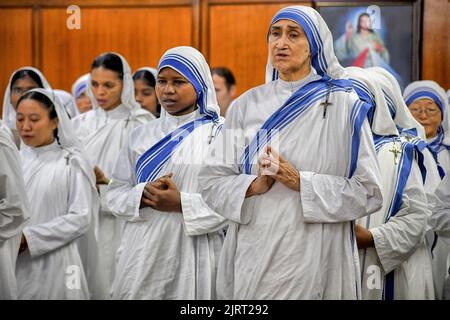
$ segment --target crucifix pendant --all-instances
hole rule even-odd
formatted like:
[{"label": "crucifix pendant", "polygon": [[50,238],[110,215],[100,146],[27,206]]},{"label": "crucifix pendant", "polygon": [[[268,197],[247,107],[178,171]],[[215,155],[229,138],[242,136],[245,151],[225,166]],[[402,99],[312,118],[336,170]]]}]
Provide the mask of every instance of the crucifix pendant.
[{"label": "crucifix pendant", "polygon": [[398,160],[398,158],[401,153],[402,153],[401,149],[397,148],[398,147],[394,144],[391,149],[388,150],[388,151],[393,153],[394,155],[394,164],[397,165],[398,163],[399,158]]},{"label": "crucifix pendant", "polygon": [[327,109],[327,107],[333,104],[329,102],[329,95],[330,97],[331,90],[330,86],[328,86],[327,97],[326,95],[326,100],[320,104],[320,105],[324,107],[323,114],[323,119],[327,118],[326,117]]}]

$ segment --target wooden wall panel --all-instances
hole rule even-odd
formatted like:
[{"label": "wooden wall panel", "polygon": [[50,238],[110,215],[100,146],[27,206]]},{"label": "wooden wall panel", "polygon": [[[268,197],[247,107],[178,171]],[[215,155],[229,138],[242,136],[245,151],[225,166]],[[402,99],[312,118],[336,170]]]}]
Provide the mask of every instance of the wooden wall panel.
[{"label": "wooden wall panel", "polygon": [[424,4],[424,10],[422,54],[422,68],[421,79],[432,80],[438,82],[446,90],[450,89],[450,5],[450,1],[446,0],[427,0]]},{"label": "wooden wall panel", "polygon": [[27,65],[32,65],[32,50],[33,46],[32,39],[32,9],[28,8],[15,8],[13,9],[4,9],[0,10],[0,42],[1,46],[0,55],[0,98],[0,118],[3,104],[3,95],[12,72],[20,67]]},{"label": "wooden wall panel", "polygon": [[95,57],[104,51],[116,51],[125,57],[133,70],[144,65],[156,66],[164,51],[174,46],[183,45],[192,45],[192,13],[190,7],[164,7],[162,8],[86,8],[81,10],[81,29],[69,30],[66,26],[67,15],[64,9],[43,9],[42,16],[42,69],[54,87],[68,90],[79,75],[89,71],[89,67]]},{"label": "wooden wall panel", "polygon": [[288,5],[287,3],[267,4],[258,3],[256,4],[232,4],[234,5],[223,4],[211,5],[209,9],[209,15],[207,31],[207,54],[211,67],[222,66],[226,66],[230,68],[234,74],[237,82],[237,87],[238,95],[253,87],[264,83],[265,73],[265,68],[267,61],[268,48],[267,47],[267,32],[272,17],[278,10]]},{"label": "wooden wall panel", "polygon": [[[263,83],[267,54],[266,33],[271,18],[276,11],[287,5],[297,4],[310,5],[311,1],[301,2],[290,0],[134,0],[127,1],[115,0],[80,0],[76,3],[81,7],[81,30],[69,30],[66,26],[67,15],[66,8],[73,2],[68,0],[0,0],[0,62],[0,98],[2,98],[5,87],[12,71],[23,65],[33,65],[42,69],[54,87],[69,90],[73,81],[80,75],[88,71],[90,63],[100,53],[106,51],[117,51],[125,56],[133,69],[145,65],[156,65],[164,50],[177,45],[193,45],[201,49],[211,66],[225,65],[231,68],[236,75],[239,93]],[[423,33],[421,73],[423,79],[433,79],[446,89],[450,88],[450,18],[450,2],[446,0],[424,0],[423,15]]]}]

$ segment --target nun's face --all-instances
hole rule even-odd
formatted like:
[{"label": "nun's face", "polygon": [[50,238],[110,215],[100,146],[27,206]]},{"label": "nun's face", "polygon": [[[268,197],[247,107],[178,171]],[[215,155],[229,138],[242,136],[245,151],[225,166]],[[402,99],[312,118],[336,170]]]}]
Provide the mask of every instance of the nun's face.
[{"label": "nun's face", "polygon": [[409,110],[416,120],[424,127],[427,139],[433,138],[437,136],[438,130],[442,120],[442,113],[440,109],[436,103],[432,100],[428,99],[420,99],[415,101],[409,105]]},{"label": "nun's face", "polygon": [[308,40],[304,31],[297,23],[289,20],[280,20],[272,25],[269,36],[269,44],[270,58],[273,66],[280,74],[280,78],[287,81],[294,81],[299,80],[308,75],[311,69],[311,65],[310,48]]},{"label": "nun's face", "polygon": [[142,79],[138,79],[134,81],[135,91],[135,99],[141,106],[143,108],[154,114],[156,117],[157,113],[157,99],[155,89],[143,80]]},{"label": "nun's face", "polygon": [[80,113],[83,113],[88,111],[92,109],[92,104],[90,99],[87,95],[86,92],[82,92],[76,99],[76,103]]},{"label": "nun's face", "polygon": [[184,115],[192,112],[196,109],[197,95],[195,89],[191,83],[183,76],[172,68],[166,67],[159,72],[156,85],[156,93],[162,107],[170,114],[176,116]]},{"label": "nun's face", "polygon": [[39,147],[51,144],[54,140],[54,129],[56,129],[58,123],[57,118],[51,119],[49,117],[48,109],[38,101],[30,99],[25,99],[20,102],[17,109],[16,126],[23,141],[27,145],[33,147]]},{"label": "nun's face", "polygon": [[21,96],[26,92],[32,89],[36,88],[40,87],[39,86],[34,80],[29,77],[24,77],[26,78],[17,79],[13,84],[11,89],[10,100],[11,103],[14,108],[17,109],[17,104]]},{"label": "nun's face", "polygon": [[102,67],[98,67],[91,71],[91,87],[94,95],[100,107],[105,110],[111,110],[121,104],[121,96],[123,85],[123,83],[116,72]]}]

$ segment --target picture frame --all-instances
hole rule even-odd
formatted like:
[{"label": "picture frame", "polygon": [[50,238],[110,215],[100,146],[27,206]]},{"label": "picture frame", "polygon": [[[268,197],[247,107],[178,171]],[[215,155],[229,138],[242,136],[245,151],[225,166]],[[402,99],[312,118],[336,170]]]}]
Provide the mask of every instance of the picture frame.
[{"label": "picture frame", "polygon": [[383,67],[392,73],[398,81],[402,90],[410,83],[420,79],[420,43],[422,28],[422,20],[421,16],[422,6],[422,0],[411,0],[407,1],[360,1],[356,2],[320,1],[314,1],[313,6],[321,15],[327,24],[333,36],[333,45],[335,53],[339,61],[344,67],[355,66],[366,68],[376,66]]}]

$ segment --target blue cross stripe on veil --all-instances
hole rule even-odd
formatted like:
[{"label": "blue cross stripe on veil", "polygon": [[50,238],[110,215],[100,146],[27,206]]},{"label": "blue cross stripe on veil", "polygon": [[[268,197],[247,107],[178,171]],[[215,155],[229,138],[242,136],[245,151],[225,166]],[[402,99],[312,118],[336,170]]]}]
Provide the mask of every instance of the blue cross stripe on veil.
[{"label": "blue cross stripe on veil", "polygon": [[391,115],[392,119],[394,119],[396,115],[396,110],[395,105],[392,99],[387,93],[385,90],[382,90],[388,107]]},{"label": "blue cross stripe on veil", "polygon": [[354,79],[349,79],[352,83],[354,89],[361,100],[362,100],[371,106],[371,107],[367,112],[367,116],[370,124],[372,125],[374,112],[376,107],[376,104],[375,99],[372,93],[366,86],[366,85],[358,80]]},{"label": "blue cross stripe on veil", "polygon": [[426,87],[428,88],[417,88],[410,93],[405,99],[405,101],[408,106],[415,100],[421,98],[427,98],[431,99],[437,104],[440,109],[442,113],[442,118],[444,114],[444,108],[445,104],[439,96],[440,95],[430,88]]},{"label": "blue cross stripe on veil", "polygon": [[257,154],[271,139],[273,134],[282,130],[288,125],[303,114],[308,109],[312,106],[319,100],[327,96],[328,92],[343,91],[348,91],[352,90],[350,82],[345,79],[332,80],[326,81],[322,79],[315,81],[309,83],[299,89],[277,110],[270,116],[258,131],[250,143],[247,145],[241,158],[240,170],[247,174],[251,174],[252,161]]},{"label": "blue cross stripe on veil", "polygon": [[164,67],[171,67],[188,79],[195,89],[197,94],[197,103],[200,113],[204,115],[202,118],[194,120],[178,128],[155,144],[142,155],[138,159],[135,172],[138,183],[153,181],[157,178],[163,167],[169,160],[178,146],[183,142],[185,138],[197,128],[207,123],[213,122],[217,122],[219,118],[217,113],[207,109],[207,87],[197,68],[187,59],[180,55],[174,54],[168,54],[161,61],[158,67],[159,70]]},{"label": "blue cross stripe on veil", "polygon": [[75,93],[75,97],[78,97],[81,93],[82,92],[86,89],[87,85],[87,83],[85,82],[81,83],[76,89]]},{"label": "blue cross stripe on veil", "polygon": [[[416,138],[414,142],[401,141],[401,148],[402,152],[398,166],[396,178],[396,184],[394,197],[392,199],[385,217],[385,223],[392,217],[396,215],[400,208],[402,203],[402,195],[411,171],[415,152],[418,156],[418,163],[422,173],[422,178],[425,182],[426,170],[423,161],[423,155],[421,151],[426,147],[426,143],[422,140]],[[394,270],[386,275],[384,290],[384,298],[387,300],[394,300]],[[393,141],[400,141],[398,137],[379,137],[375,143],[377,152],[383,144]]]},{"label": "blue cross stripe on veil", "polygon": [[[319,75],[328,79],[327,71],[328,65],[325,56],[323,45],[323,43],[316,26],[308,15],[300,10],[295,8],[286,8],[279,12],[272,20],[270,26],[282,19],[286,19],[291,20],[295,22],[301,26],[305,32],[307,38],[310,45],[311,55],[311,63],[313,67]],[[274,71],[273,76],[273,80],[276,80],[278,77],[278,73]],[[269,29],[268,38],[270,34],[270,30]]]},{"label": "blue cross stripe on veil", "polygon": [[446,149],[450,151],[450,146],[448,146],[442,143],[444,138],[444,132],[441,126],[438,130],[438,135],[436,139],[434,139],[430,144],[429,142],[427,146],[431,153],[436,163],[440,177],[441,177],[442,180],[445,176],[445,171],[441,165],[438,160],[438,156],[439,152],[441,152],[442,149]]},{"label": "blue cross stripe on veil", "polygon": [[360,132],[365,118],[369,116],[373,109],[371,105],[363,101],[359,100],[354,103],[351,114],[350,119],[352,126],[352,132],[351,155],[349,173],[348,177],[352,177],[356,169],[360,143]]}]

